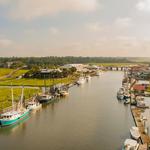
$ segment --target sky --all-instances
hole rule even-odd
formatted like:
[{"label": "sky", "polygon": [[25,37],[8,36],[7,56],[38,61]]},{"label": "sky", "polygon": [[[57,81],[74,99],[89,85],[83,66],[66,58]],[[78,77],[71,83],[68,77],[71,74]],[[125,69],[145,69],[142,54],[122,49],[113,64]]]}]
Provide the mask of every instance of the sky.
[{"label": "sky", "polygon": [[150,0],[0,0],[0,57],[20,56],[22,57],[31,56],[89,56],[124,57],[150,57]]}]

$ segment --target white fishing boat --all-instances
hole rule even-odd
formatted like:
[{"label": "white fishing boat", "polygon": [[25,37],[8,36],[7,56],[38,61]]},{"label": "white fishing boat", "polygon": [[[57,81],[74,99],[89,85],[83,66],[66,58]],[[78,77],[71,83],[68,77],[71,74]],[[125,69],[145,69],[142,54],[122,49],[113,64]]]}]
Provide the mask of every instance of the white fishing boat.
[{"label": "white fishing boat", "polygon": [[86,80],[89,81],[91,80],[91,76],[89,74],[87,77],[86,75]]},{"label": "white fishing boat", "polygon": [[150,106],[147,106],[145,102],[143,101],[145,100],[138,100],[137,103],[137,107],[140,108],[148,108]]},{"label": "white fishing boat", "polygon": [[35,98],[34,100],[33,100],[29,102],[28,101],[27,108],[27,109],[31,110],[35,110],[41,108],[42,106],[38,101],[37,102]]},{"label": "white fishing boat", "polygon": [[78,81],[77,82],[78,85],[81,85],[85,83],[85,78],[84,77],[80,77]]},{"label": "white fishing boat", "polygon": [[100,71],[97,71],[96,74],[96,76],[100,76],[101,75]]},{"label": "white fishing boat", "polygon": [[65,90],[62,90],[59,92],[60,96],[68,96],[69,94],[69,92]]},{"label": "white fishing boat", "polygon": [[124,143],[124,145],[122,149],[123,150],[138,150],[139,146],[139,145],[136,140],[128,139],[126,139]]},{"label": "white fishing boat", "polygon": [[138,140],[140,137],[140,133],[138,127],[133,126],[130,130],[130,133],[133,139],[134,138],[136,140]]}]

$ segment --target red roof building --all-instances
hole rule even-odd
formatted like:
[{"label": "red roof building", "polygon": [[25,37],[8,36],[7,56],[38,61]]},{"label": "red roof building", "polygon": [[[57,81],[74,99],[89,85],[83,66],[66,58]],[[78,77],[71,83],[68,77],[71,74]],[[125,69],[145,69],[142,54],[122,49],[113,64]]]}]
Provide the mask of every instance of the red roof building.
[{"label": "red roof building", "polygon": [[133,90],[138,91],[142,91],[146,90],[146,86],[141,84],[136,84],[133,86]]}]

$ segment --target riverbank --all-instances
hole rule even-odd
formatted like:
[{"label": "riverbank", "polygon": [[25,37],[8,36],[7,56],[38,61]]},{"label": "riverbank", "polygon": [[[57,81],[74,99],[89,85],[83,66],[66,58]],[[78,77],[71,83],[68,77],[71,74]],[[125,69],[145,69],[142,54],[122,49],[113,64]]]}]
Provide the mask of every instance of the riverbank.
[{"label": "riverbank", "polygon": [[[142,86],[136,83],[141,82],[146,82],[146,80],[140,80],[139,82],[139,78],[137,81],[137,77],[136,75],[137,73],[138,75],[137,70],[135,74],[131,68],[130,70],[126,70],[124,73],[124,77],[122,83],[122,88],[119,90],[122,91],[122,94],[119,92],[116,94],[120,93],[119,96],[122,95],[123,93],[123,98],[120,99],[124,101],[124,104],[129,104],[130,106],[131,111],[135,124],[135,125],[138,129],[139,135],[140,133],[140,138],[141,142],[138,144],[141,144],[139,149],[142,150],[147,150],[150,146],[150,140],[149,131],[149,127],[146,126],[146,122],[149,121],[150,118],[147,118],[144,114],[147,110],[148,108],[149,110],[149,105],[146,104],[144,100],[146,98],[142,97],[144,96],[144,90],[146,90],[146,88],[144,88],[143,87],[142,92],[137,90],[141,90],[140,86]],[[132,134],[132,138],[134,138],[133,136]],[[148,88],[148,85],[147,86]]]}]

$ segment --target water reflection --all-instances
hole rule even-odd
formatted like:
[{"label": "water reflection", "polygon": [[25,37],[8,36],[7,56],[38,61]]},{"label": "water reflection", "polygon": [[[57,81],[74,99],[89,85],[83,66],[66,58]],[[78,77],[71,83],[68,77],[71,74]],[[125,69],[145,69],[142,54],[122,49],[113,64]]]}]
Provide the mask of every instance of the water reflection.
[{"label": "water reflection", "polygon": [[0,130],[0,136],[1,134],[4,135],[8,135],[15,134],[15,132],[19,129],[23,130],[22,131],[26,130],[27,122],[28,119],[30,118],[28,114],[26,117],[25,117],[20,121],[15,124],[11,125],[12,126],[1,127]]}]

